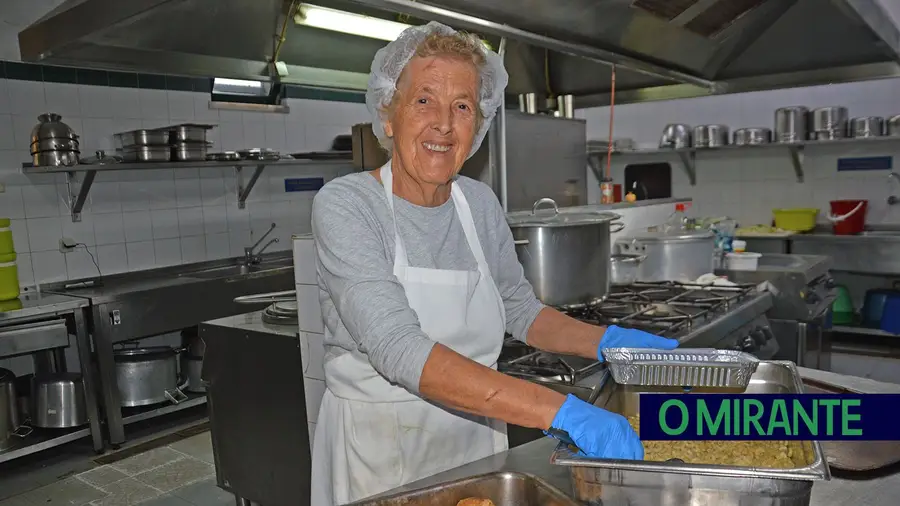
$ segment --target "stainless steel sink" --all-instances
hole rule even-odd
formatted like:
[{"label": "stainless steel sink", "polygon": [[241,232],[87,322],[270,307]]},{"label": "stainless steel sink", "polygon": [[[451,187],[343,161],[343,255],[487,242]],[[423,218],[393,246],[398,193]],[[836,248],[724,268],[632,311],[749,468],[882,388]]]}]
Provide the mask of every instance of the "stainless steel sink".
[{"label": "stainless steel sink", "polygon": [[274,261],[248,265],[245,264],[231,265],[209,268],[201,270],[183,273],[178,276],[199,279],[210,279],[225,278],[246,275],[290,267],[292,263],[291,259]]},{"label": "stainless steel sink", "polygon": [[863,236],[880,237],[900,237],[900,230],[871,230],[869,231],[865,231],[859,234]]}]

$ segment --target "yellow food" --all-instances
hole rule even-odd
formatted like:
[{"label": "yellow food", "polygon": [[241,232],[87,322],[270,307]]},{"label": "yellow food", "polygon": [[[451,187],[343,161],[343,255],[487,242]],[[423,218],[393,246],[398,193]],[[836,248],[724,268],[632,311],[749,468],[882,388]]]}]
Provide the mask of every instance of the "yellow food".
[{"label": "yellow food", "polygon": [[466,498],[458,502],[456,506],[496,506],[490,499],[482,498],[478,498],[472,497],[470,498]]},{"label": "yellow food", "polygon": [[[664,461],[675,458],[690,464],[705,464],[746,467],[788,469],[802,466],[799,444],[786,441],[724,441],[706,440],[704,441],[642,441],[645,452],[644,461]],[[639,415],[631,415],[628,420],[634,430],[639,433]]]},{"label": "yellow food", "polygon": [[631,192],[630,192],[626,194],[625,199],[628,202],[635,202],[637,199],[635,194]]}]

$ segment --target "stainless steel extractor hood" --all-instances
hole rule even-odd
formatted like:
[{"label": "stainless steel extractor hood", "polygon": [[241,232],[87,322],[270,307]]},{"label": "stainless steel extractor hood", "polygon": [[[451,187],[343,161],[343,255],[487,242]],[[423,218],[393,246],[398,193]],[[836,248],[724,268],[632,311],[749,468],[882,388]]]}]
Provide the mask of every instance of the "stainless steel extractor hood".
[{"label": "stainless steel extractor hood", "polygon": [[[577,107],[608,103],[612,63],[616,65],[616,103],[776,88],[900,76],[900,30],[886,11],[892,0],[494,0],[325,0],[311,3],[392,19],[398,14],[413,15],[411,24],[433,19],[495,38],[507,38],[506,63],[511,76],[509,93],[544,92],[575,94]],[[149,72],[242,78],[268,76],[275,43],[290,2],[270,0],[70,0],[20,33],[22,60]],[[286,64],[285,82],[363,89],[371,57],[386,42],[291,24],[278,59]]]}]

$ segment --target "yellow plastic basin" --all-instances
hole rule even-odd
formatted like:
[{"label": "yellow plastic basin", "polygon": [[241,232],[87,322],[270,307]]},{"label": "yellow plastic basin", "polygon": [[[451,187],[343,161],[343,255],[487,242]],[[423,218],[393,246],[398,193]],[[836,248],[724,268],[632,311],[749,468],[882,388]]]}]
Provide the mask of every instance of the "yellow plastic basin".
[{"label": "yellow plastic basin", "polygon": [[816,208],[796,208],[792,209],[773,209],[773,213],[776,227],[785,230],[800,232],[804,232],[809,231],[815,228],[816,220],[819,210]]}]

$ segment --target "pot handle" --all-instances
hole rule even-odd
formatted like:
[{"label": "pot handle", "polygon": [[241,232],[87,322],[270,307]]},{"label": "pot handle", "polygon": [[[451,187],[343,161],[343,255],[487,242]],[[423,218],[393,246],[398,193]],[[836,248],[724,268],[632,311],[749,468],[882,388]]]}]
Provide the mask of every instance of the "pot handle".
[{"label": "pot handle", "polygon": [[188,399],[188,396],[180,389],[184,386],[180,386],[170,390],[166,390],[164,393],[167,399],[168,399],[174,404],[178,404]]},{"label": "pot handle", "polygon": [[537,201],[533,204],[532,214],[536,214],[540,206],[544,204],[552,204],[553,208],[555,214],[558,214],[558,205],[553,199],[549,198],[542,198]]},{"label": "pot handle", "polygon": [[853,210],[846,214],[838,216],[830,214],[827,215],[827,219],[832,222],[839,222],[845,220],[854,214],[862,208],[865,202],[860,202]]},{"label": "pot handle", "polygon": [[610,231],[611,233],[615,233],[620,232],[626,228],[626,227],[625,223],[617,222],[612,222],[610,225]]},{"label": "pot handle", "polygon": [[514,245],[527,245],[531,242],[527,239],[523,239],[519,240],[514,240]]},{"label": "pot handle", "polygon": [[33,432],[33,428],[25,425],[21,425],[15,429],[12,433],[13,436],[21,438],[27,437],[29,435]]}]

